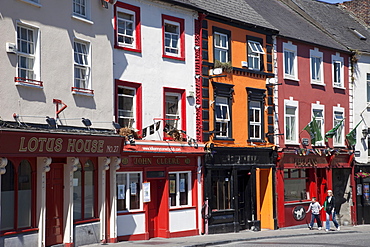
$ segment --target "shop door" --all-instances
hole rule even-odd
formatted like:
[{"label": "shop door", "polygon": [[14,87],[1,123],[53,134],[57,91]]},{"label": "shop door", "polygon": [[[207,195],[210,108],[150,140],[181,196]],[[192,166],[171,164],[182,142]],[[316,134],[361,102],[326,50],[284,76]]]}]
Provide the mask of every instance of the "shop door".
[{"label": "shop door", "polygon": [[251,203],[250,199],[252,198],[251,196],[250,189],[248,186],[250,178],[250,175],[248,175],[249,171],[238,171],[238,208],[239,222],[241,229],[245,229],[250,227],[247,223],[249,218],[250,220],[251,218]]},{"label": "shop door", "polygon": [[46,175],[46,246],[50,246],[63,243],[63,193],[64,195],[63,186],[63,164],[51,164],[51,169]]},{"label": "shop door", "polygon": [[162,228],[167,228],[166,219],[165,215],[167,215],[168,211],[163,205],[161,202],[164,194],[165,183],[166,179],[150,179],[151,200],[148,206],[148,218],[149,218],[148,222],[149,238],[162,237],[167,237],[161,234],[162,230],[167,230]]}]

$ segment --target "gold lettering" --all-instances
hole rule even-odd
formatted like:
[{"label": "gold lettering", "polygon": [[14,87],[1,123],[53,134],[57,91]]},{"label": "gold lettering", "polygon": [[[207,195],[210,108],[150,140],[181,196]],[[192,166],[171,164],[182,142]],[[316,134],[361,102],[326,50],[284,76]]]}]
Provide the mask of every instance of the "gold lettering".
[{"label": "gold lettering", "polygon": [[28,144],[28,150],[31,152],[33,152],[37,149],[38,145],[38,141],[36,137],[33,137],[29,139]]},{"label": "gold lettering", "polygon": [[91,151],[92,153],[96,153],[97,149],[98,140],[97,142],[97,140],[93,140],[92,143],[91,147]]},{"label": "gold lettering", "polygon": [[59,152],[63,149],[62,148],[63,139],[59,138],[57,138],[55,144],[55,149],[54,147],[55,152]]},{"label": "gold lettering", "polygon": [[42,152],[43,152],[44,143],[47,141],[47,138],[39,138],[39,145],[40,143],[39,151]]},{"label": "gold lettering", "polygon": [[45,146],[47,152],[53,152],[53,150],[55,138],[48,138],[48,139]]},{"label": "gold lettering", "polygon": [[98,153],[102,153],[103,152],[104,140],[99,140],[98,143],[98,147],[97,151]]},{"label": "gold lettering", "polygon": [[90,152],[91,146],[91,140],[86,140],[84,146],[84,151],[86,152]]},{"label": "gold lettering", "polygon": [[26,152],[27,151],[27,147],[24,146],[24,143],[25,137],[21,137],[20,143],[19,152]]},{"label": "gold lettering", "polygon": [[74,150],[76,139],[68,139],[68,143],[67,152],[74,152]]},{"label": "gold lettering", "polygon": [[83,141],[82,139],[78,139],[75,146],[76,152],[80,153],[83,149],[84,145]]}]

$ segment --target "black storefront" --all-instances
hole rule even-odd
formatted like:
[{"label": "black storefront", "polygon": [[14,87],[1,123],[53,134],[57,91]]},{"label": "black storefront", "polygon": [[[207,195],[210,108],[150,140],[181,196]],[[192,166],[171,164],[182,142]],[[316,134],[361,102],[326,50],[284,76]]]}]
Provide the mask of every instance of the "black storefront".
[{"label": "black storefront", "polygon": [[276,216],[274,194],[275,182],[274,184],[275,170],[274,159],[276,152],[271,148],[229,147],[212,147],[207,153],[205,163],[204,194],[206,201],[208,198],[209,212],[206,218],[208,218],[208,233],[237,232],[244,229],[259,230],[262,228],[276,229]]}]

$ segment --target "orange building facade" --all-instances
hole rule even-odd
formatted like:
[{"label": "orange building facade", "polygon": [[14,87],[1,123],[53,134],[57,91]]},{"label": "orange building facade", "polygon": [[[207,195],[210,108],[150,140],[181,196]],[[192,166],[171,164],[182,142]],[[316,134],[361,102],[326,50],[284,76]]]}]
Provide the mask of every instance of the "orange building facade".
[{"label": "orange building facade", "polygon": [[207,16],[203,22],[202,28],[202,136],[206,148],[204,187],[204,192],[207,210],[204,214],[205,222],[205,231],[210,233],[235,232],[245,229],[261,230],[261,228],[276,229],[276,217],[274,195],[274,180],[276,151],[273,142],[273,88],[268,79],[274,77],[273,71],[272,36],[275,30],[239,23],[227,24],[213,16]]}]

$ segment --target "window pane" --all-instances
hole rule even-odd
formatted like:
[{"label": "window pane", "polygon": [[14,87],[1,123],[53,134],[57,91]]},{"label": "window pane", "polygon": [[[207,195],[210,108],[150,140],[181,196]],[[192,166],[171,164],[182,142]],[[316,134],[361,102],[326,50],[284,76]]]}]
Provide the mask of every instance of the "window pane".
[{"label": "window pane", "polygon": [[140,209],[140,192],[141,188],[140,181],[140,173],[130,173],[129,176],[129,183],[130,201],[130,208],[131,210],[136,209]]},{"label": "window pane", "polygon": [[23,160],[19,166],[18,175],[18,228],[23,228],[31,226],[32,194],[32,186],[31,175],[32,173],[31,166],[27,160]]},{"label": "window pane", "polygon": [[94,217],[94,187],[94,165],[89,159],[84,165],[84,190],[85,188],[84,195],[84,218],[90,218]]},{"label": "window pane", "polygon": [[169,174],[169,187],[170,201],[170,205],[172,206],[176,206],[176,196],[177,192],[176,183],[176,174]]},{"label": "window pane", "polygon": [[75,220],[82,219],[82,167],[80,163],[77,165],[78,169],[73,174],[73,219]]},{"label": "window pane", "polygon": [[127,174],[125,173],[120,173],[116,175],[117,191],[117,211],[120,211],[127,210],[126,200],[126,196],[127,186],[126,188],[127,182]]},{"label": "window pane", "polygon": [[180,205],[188,205],[188,173],[180,173],[179,187],[180,197]]},{"label": "window pane", "polygon": [[284,188],[285,196],[284,194],[285,200],[286,201],[294,201],[303,200],[307,199],[306,186],[306,179],[304,178],[300,179],[285,179],[284,182]]},{"label": "window pane", "polygon": [[217,210],[230,209],[231,207],[231,203],[230,192],[231,186],[230,182],[231,176],[231,172],[229,171],[223,171],[217,170],[219,171],[211,171],[212,174],[211,179],[212,189],[213,195],[212,193],[212,198],[210,201],[210,206],[212,210]]},{"label": "window pane", "polygon": [[13,164],[9,161],[6,167],[6,173],[2,175],[1,176],[1,222],[0,220],[1,226],[1,231],[7,230],[14,229],[14,198],[15,200],[14,195],[15,195],[14,190],[14,176],[15,176]]}]

